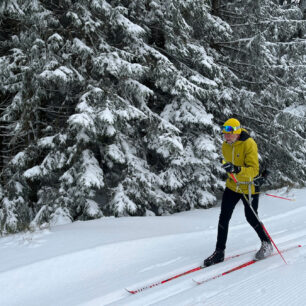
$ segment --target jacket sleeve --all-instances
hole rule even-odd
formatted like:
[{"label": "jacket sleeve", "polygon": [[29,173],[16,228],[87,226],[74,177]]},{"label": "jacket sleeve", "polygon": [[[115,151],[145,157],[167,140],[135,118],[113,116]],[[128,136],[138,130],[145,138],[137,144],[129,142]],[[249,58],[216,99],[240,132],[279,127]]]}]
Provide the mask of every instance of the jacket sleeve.
[{"label": "jacket sleeve", "polygon": [[245,141],[244,165],[241,167],[241,171],[236,175],[237,180],[240,181],[252,181],[259,173],[258,149],[256,142],[251,138]]}]

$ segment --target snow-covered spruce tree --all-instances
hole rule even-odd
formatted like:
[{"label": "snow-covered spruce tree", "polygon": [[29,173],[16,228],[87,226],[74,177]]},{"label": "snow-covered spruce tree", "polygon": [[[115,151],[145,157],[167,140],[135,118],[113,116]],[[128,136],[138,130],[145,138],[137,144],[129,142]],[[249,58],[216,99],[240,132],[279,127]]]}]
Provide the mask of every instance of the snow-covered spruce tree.
[{"label": "snow-covered spruce tree", "polygon": [[[172,212],[197,206],[206,206],[212,204],[216,199],[209,193],[220,185],[216,176],[210,176],[209,161],[216,159],[215,146],[211,136],[216,128],[206,110],[206,106],[212,110],[216,108],[213,102],[218,92],[218,84],[211,80],[216,76],[225,79],[220,69],[213,62],[213,58],[207,54],[201,44],[188,44],[189,39],[196,40],[195,33],[196,23],[186,28],[187,19],[191,24],[194,16],[187,12],[199,9],[198,22],[205,23],[201,19],[208,21],[206,28],[225,36],[228,29],[219,19],[217,24],[215,19],[211,18],[201,1],[187,3],[183,1],[151,1],[119,2],[113,1],[110,13],[110,21],[108,37],[115,38],[116,48],[108,45],[103,55],[99,55],[93,62],[94,71],[105,83],[106,77],[110,79],[107,84],[109,104],[106,110],[102,107],[104,122],[109,124],[106,136],[111,138],[109,146],[98,148],[105,161],[103,165],[107,190],[112,189],[110,200],[107,206],[107,212],[117,215],[128,214],[143,214],[152,211],[156,214]],[[126,108],[125,104],[135,107],[133,126],[124,126],[124,130],[116,128],[118,122],[122,123],[127,118],[126,111],[115,111],[120,107]],[[192,55],[201,56],[195,59],[195,63],[189,62]],[[166,25],[166,30],[159,26],[160,21]],[[172,107],[177,116],[169,115]],[[203,154],[207,155],[207,159],[197,158]],[[181,35],[185,38],[180,41],[176,38]],[[219,173],[212,164],[215,174]],[[202,65],[196,65],[199,60]]]},{"label": "snow-covered spruce tree", "polygon": [[[282,182],[293,182],[294,178],[281,159],[287,155],[297,176],[304,177],[303,149],[293,150],[293,142],[299,141],[305,149],[305,115],[296,116],[296,111],[303,108],[305,87],[305,58],[302,53],[303,40],[294,38],[302,29],[301,15],[295,7],[284,10],[276,1],[253,1],[247,4],[237,1],[228,2],[214,1],[214,6],[200,0],[147,0],[127,1],[83,0],[79,1],[63,0],[39,1],[5,0],[0,5],[1,31],[0,53],[1,147],[1,193],[0,220],[2,233],[21,230],[30,224],[58,223],[95,218],[103,215],[160,215],[196,207],[207,207],[215,202],[214,191],[220,187],[220,167],[217,161],[221,139],[218,135],[218,127],[228,116],[237,115],[246,127],[256,132],[263,157],[268,157],[277,151],[280,157],[273,166],[280,171],[275,177],[288,177]],[[285,148],[279,147],[275,137],[279,137]],[[289,123],[292,117],[300,119],[294,125]],[[232,29],[221,18],[230,22]],[[289,47],[297,48],[291,53]],[[295,153],[289,156],[288,149]]]},{"label": "snow-covered spruce tree", "polygon": [[1,114],[1,125],[6,154],[2,164],[2,176],[3,188],[0,212],[2,232],[17,231],[31,222],[34,226],[45,222],[53,224],[108,215],[127,215],[164,214],[196,207],[207,207],[215,202],[214,191],[220,186],[217,148],[221,140],[215,136],[219,124],[230,111],[229,105],[237,93],[231,81],[233,75],[229,69],[215,62],[220,58],[212,38],[228,39],[231,29],[220,19],[209,14],[210,7],[199,1],[76,1],[10,1],[6,0],[1,5],[1,35],[6,35],[0,46],[1,51],[0,92],[4,107]]},{"label": "snow-covered spruce tree", "polygon": [[217,55],[214,49],[210,46],[211,38],[217,36],[225,38],[229,36],[230,29],[220,19],[212,17],[209,13],[210,8],[205,6],[202,1],[151,1],[150,6],[150,11],[144,16],[143,21],[151,30],[151,38],[154,48],[154,54],[156,49],[166,57],[157,62],[150,77],[151,88],[156,92],[160,91],[164,94],[170,94],[160,114],[163,119],[174,124],[180,131],[180,138],[183,145],[180,156],[175,156],[167,150],[164,152],[158,148],[161,144],[155,136],[148,144],[150,149],[159,150],[162,155],[163,162],[166,166],[161,172],[161,176],[165,182],[168,190],[176,195],[176,203],[183,209],[191,207],[205,206],[216,201],[211,191],[219,187],[217,164],[216,144],[220,145],[214,137],[218,128],[213,121],[213,117],[211,113],[220,114],[218,107],[218,101],[223,98],[223,89],[227,89],[226,85],[230,87],[230,83],[226,84],[225,79],[230,73],[218,66],[215,62]]},{"label": "snow-covered spruce tree", "polygon": [[[88,166],[96,166],[95,160],[90,153],[86,154],[86,150],[80,152],[73,164],[80,167],[76,173],[79,185],[64,190],[61,185],[61,176],[70,165],[68,161],[73,158],[73,146],[67,151],[74,138],[68,136],[65,129],[69,115],[73,113],[84,85],[84,79],[73,66],[71,62],[75,40],[65,42],[64,32],[56,15],[51,11],[53,4],[48,2],[51,7],[46,7],[43,2],[35,1],[4,1],[1,6],[2,30],[9,37],[2,43],[1,74],[1,93],[9,102],[1,117],[5,133],[4,139],[6,158],[11,161],[3,163],[2,179],[4,183],[4,189],[1,207],[1,226],[3,232],[16,231],[29,225],[29,221],[34,220],[34,224],[50,221],[56,223],[73,219],[78,214],[87,218],[101,216],[101,212],[90,198],[92,187],[101,187],[103,183],[96,183],[102,179],[97,174],[94,183],[87,179],[87,185],[82,182],[82,175],[87,172]],[[86,55],[81,49],[78,60]],[[20,199],[21,190],[26,194]],[[9,25],[13,21],[14,27]],[[11,158],[19,151],[16,156]]]},{"label": "snow-covered spruce tree", "polygon": [[271,179],[276,186],[287,184],[299,186],[305,185],[305,127],[306,121],[305,112],[298,113],[306,103],[305,89],[306,71],[305,51],[306,47],[305,33],[306,23],[298,6],[294,5],[286,6],[280,6],[278,1],[262,0],[254,1],[235,1],[227,2],[223,1],[219,12],[222,18],[228,22],[233,30],[234,39],[230,41],[216,42],[226,55],[223,59],[224,64],[228,66],[237,76],[236,86],[241,89],[241,95],[239,100],[240,110],[235,115],[240,118],[247,128],[255,132],[262,158],[273,172]]},{"label": "snow-covered spruce tree", "polygon": [[[24,166],[22,158],[23,154],[21,150],[32,141],[31,134],[26,131],[32,129],[30,122],[26,119],[29,114],[29,104],[21,105],[23,96],[26,92],[22,89],[26,87],[25,77],[27,73],[25,63],[26,56],[23,50],[18,47],[19,43],[19,39],[18,35],[21,31],[25,15],[18,5],[15,1],[2,1],[0,5],[1,31],[0,35],[1,39],[0,44],[0,89],[1,111],[0,125],[1,133],[1,156],[0,160],[2,188],[0,198],[1,202],[0,209],[0,232],[5,233],[18,231],[27,227],[32,217],[32,204],[29,198],[29,188],[19,168]],[[15,116],[18,108],[19,114]]]}]

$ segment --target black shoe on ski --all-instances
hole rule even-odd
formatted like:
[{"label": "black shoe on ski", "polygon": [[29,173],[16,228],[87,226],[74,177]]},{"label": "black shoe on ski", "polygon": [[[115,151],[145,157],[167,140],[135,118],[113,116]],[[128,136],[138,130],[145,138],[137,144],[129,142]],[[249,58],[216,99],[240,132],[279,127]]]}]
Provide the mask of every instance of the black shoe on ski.
[{"label": "black shoe on ski", "polygon": [[255,260],[260,260],[265,258],[269,256],[273,253],[273,247],[271,243],[271,242],[266,241],[262,241],[262,243],[261,247],[255,255]]},{"label": "black shoe on ski", "polygon": [[214,253],[206,259],[204,261],[203,265],[206,267],[219,263],[224,261],[224,250],[218,249],[216,249]]}]

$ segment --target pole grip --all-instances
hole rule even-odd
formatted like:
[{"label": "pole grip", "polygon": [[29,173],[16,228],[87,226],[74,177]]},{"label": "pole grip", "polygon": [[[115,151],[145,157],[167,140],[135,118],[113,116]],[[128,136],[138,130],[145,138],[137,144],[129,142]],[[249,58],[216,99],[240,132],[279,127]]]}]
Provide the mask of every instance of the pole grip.
[{"label": "pole grip", "polygon": [[[236,184],[238,182],[236,178],[233,173],[230,173],[230,175]],[[223,164],[227,163],[226,162],[223,158],[222,163]]]}]

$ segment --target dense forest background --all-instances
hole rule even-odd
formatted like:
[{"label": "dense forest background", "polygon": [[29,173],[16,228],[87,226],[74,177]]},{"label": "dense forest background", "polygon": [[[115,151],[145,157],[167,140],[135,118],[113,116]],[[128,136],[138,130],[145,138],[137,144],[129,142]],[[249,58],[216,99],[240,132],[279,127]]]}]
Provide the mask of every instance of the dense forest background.
[{"label": "dense forest background", "polygon": [[287,185],[298,187],[306,184],[306,1],[261,0],[48,0],[2,0],[0,6],[0,233],[5,234],[43,225],[91,219],[103,216],[146,215],[161,215],[201,207],[206,208],[216,204],[216,193],[222,188],[223,174],[219,161],[222,138],[220,127],[226,119],[233,116],[238,118],[258,144],[262,164],[270,169],[270,189]]}]

